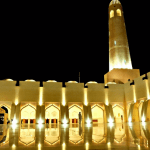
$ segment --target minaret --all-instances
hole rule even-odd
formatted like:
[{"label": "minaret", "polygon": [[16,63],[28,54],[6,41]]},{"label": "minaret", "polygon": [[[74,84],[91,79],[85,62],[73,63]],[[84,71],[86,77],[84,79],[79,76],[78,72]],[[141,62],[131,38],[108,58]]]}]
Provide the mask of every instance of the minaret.
[{"label": "minaret", "polygon": [[113,70],[114,68],[118,69],[122,68],[123,69],[132,69],[131,59],[130,56],[128,42],[124,19],[122,7],[121,2],[120,4],[119,0],[113,0],[110,2],[109,9],[109,71]]},{"label": "minaret", "polygon": [[123,13],[122,6],[119,0],[112,0],[109,5],[109,48],[109,72],[104,75],[104,79],[105,85],[110,84],[123,84],[129,81],[130,80],[131,81],[140,76],[140,72],[139,69],[132,69],[132,65],[130,55],[128,42]]}]

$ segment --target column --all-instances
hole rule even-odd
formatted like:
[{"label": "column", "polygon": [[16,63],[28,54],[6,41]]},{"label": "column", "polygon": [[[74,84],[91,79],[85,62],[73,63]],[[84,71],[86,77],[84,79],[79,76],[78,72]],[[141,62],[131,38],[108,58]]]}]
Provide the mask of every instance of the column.
[{"label": "column", "polygon": [[16,122],[17,124],[21,124],[21,115],[20,104],[19,102],[16,106],[16,113],[15,111],[16,118]]},{"label": "column", "polygon": [[113,112],[112,105],[108,104],[110,105],[104,105],[104,122],[107,123],[113,123],[114,121],[114,117]]},{"label": "column", "polygon": [[14,119],[15,111],[16,108],[14,103],[12,103],[11,107],[11,111],[10,120],[11,122],[11,119]]},{"label": "column", "polygon": [[64,105],[60,105],[60,112],[61,118],[60,119],[62,124],[68,124],[69,122],[69,112],[68,105],[62,106]]},{"label": "column", "polygon": [[41,150],[44,145],[45,133],[45,125],[43,124],[39,124],[35,126],[35,146],[41,147]]},{"label": "column", "polygon": [[45,105],[40,105],[42,106],[38,105],[36,107],[36,123],[40,123],[44,124],[45,122]]},{"label": "column", "polygon": [[91,106],[89,105],[85,106],[87,105],[83,105],[83,123],[92,123],[92,117]]}]

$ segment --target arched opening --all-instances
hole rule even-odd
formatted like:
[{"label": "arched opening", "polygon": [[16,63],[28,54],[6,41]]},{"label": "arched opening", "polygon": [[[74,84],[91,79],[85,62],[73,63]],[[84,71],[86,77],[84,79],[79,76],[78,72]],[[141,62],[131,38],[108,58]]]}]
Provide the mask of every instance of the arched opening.
[{"label": "arched opening", "polygon": [[7,126],[0,126],[0,147],[1,147],[8,143],[9,141],[9,130]]},{"label": "arched opening", "polygon": [[92,139],[94,143],[101,143],[104,139],[105,141],[105,137],[104,134],[105,136],[104,126],[102,125],[98,126],[100,125],[95,126],[94,124],[93,129]]},{"label": "arched opening", "polygon": [[28,124],[32,123],[36,123],[35,115],[36,113],[36,109],[31,105],[29,104],[25,106],[21,109],[21,123],[23,124],[28,123]]},{"label": "arched opening", "polygon": [[110,12],[110,18],[114,17],[114,11],[112,9]]},{"label": "arched opening", "polygon": [[118,9],[115,11],[117,12],[117,16],[121,16],[121,11],[122,10]]},{"label": "arched opening", "polygon": [[29,125],[28,128],[21,128],[20,131],[20,135],[19,142],[25,145],[26,146],[30,145],[35,142],[35,128],[32,127],[31,129]]},{"label": "arched opening", "polygon": [[45,111],[45,123],[49,123],[47,124],[54,123],[58,123],[59,121],[59,111],[58,107],[54,105],[51,105],[47,107]]},{"label": "arched opening", "polygon": [[117,105],[113,107],[113,110],[115,123],[122,123],[124,120],[124,111],[122,107],[118,105]]},{"label": "arched opening", "polygon": [[125,127],[124,129],[123,124],[117,124],[115,127],[114,140],[118,143],[122,143],[123,141],[124,136],[125,138]]},{"label": "arched opening", "polygon": [[59,128],[49,128],[45,129],[45,140],[44,141],[50,145],[54,145],[59,142],[60,139],[59,134]]},{"label": "arched opening", "polygon": [[104,116],[103,109],[98,105],[96,105],[92,107],[92,119],[94,124],[94,122],[97,123],[103,123],[103,119],[104,121],[103,117],[104,119],[103,114]]},{"label": "arched opening", "polygon": [[69,121],[71,124],[74,123],[79,123],[79,111],[81,114],[82,117],[82,111],[81,107],[78,106],[78,105],[74,105],[70,107],[69,110]]},{"label": "arched opening", "polygon": [[10,120],[10,108],[6,107],[8,106],[2,105],[0,107],[0,124],[8,124]]}]

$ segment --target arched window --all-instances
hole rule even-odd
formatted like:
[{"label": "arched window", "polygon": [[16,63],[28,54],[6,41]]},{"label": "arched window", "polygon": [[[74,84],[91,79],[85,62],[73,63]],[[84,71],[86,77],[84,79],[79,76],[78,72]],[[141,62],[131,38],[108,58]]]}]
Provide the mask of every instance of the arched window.
[{"label": "arched window", "polygon": [[110,12],[110,18],[114,17],[114,11],[112,9]]},{"label": "arched window", "polygon": [[121,16],[121,11],[122,10],[118,9],[115,11],[117,12],[117,16]]}]

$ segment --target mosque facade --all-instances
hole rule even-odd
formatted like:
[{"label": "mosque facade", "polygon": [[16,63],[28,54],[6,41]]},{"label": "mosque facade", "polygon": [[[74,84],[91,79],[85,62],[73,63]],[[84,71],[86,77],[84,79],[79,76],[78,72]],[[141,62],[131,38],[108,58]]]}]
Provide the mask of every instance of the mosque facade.
[{"label": "mosque facade", "polygon": [[66,88],[62,86],[62,82],[58,82],[54,80],[50,80],[41,83],[37,81],[31,80],[20,81],[18,82],[11,79],[1,80],[0,83],[0,124],[6,124],[9,122],[13,124],[34,124],[47,123],[51,124],[53,123],[68,124],[79,123],[79,112],[81,115],[81,123],[93,124],[96,123],[111,123],[134,122],[145,122],[150,121],[150,72],[140,76],[140,69],[133,69],[130,54],[125,25],[122,6],[119,0],[112,0],[109,5],[109,72],[104,75],[104,83],[98,83],[94,81],[88,82],[85,87],[84,83],[79,83],[75,81],[70,81],[65,83]]}]

